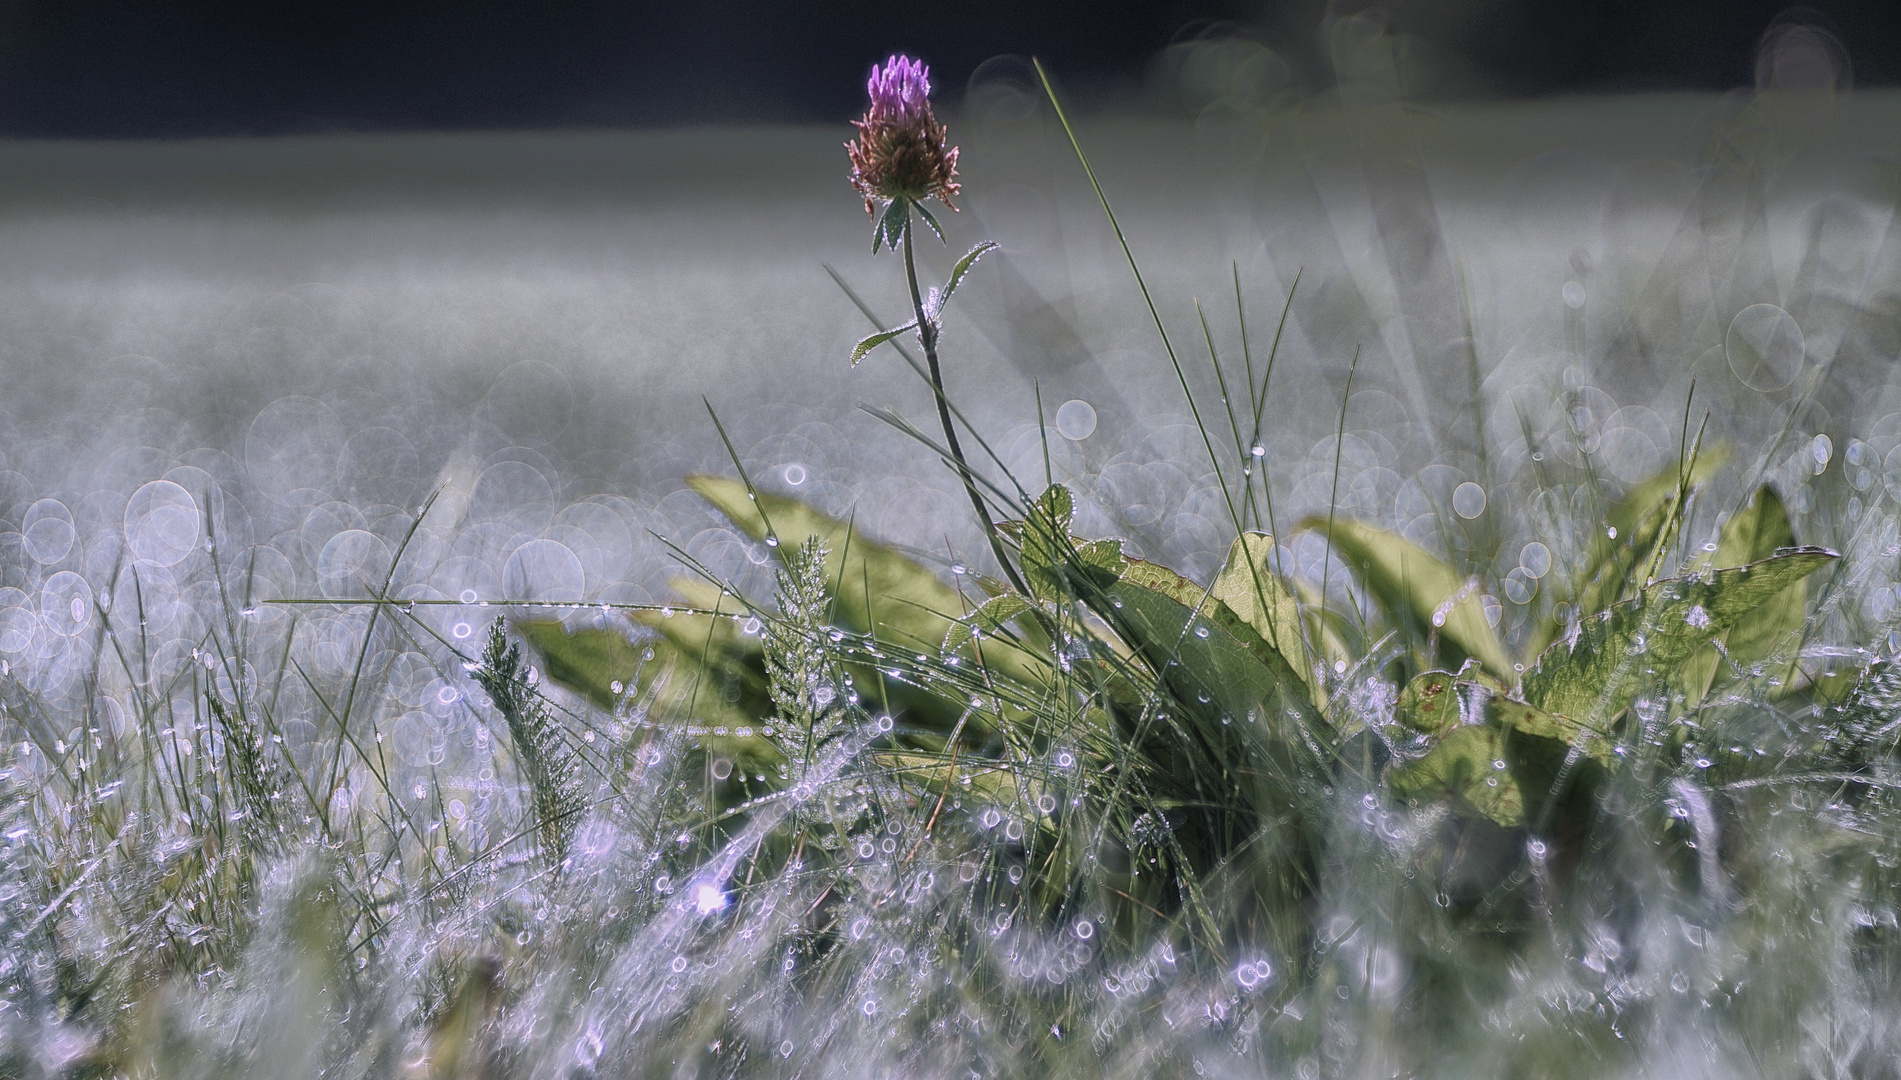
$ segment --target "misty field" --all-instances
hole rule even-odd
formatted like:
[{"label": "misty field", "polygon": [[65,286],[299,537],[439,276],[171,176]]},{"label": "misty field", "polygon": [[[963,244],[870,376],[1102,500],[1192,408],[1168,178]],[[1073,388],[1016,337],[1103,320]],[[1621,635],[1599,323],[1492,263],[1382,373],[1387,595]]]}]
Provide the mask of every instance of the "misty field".
[{"label": "misty field", "polygon": [[913,317],[894,252],[874,256],[834,129],[0,145],[0,1006],[0,1077],[1169,1076],[1894,1076],[1901,1057],[1901,667],[1901,232],[1892,220],[1895,96],[1618,98],[1429,110],[1347,92],[1325,105],[1210,105],[1195,124],[1106,115],[1074,128],[1120,231],[1029,71],[996,68],[950,119],[965,186],[942,245],[917,228],[918,275],[955,288],[937,346],[987,532],[945,447],[914,334],[848,359],[855,342]]}]

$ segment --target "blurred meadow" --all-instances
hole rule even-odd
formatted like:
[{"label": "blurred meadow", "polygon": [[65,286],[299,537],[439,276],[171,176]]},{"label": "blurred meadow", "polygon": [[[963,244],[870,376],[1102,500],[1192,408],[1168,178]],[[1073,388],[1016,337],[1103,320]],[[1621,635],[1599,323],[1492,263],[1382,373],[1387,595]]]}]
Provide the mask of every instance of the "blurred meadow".
[{"label": "blurred meadow", "polygon": [[[963,208],[916,256],[935,281],[974,243],[997,240],[948,307],[942,341],[947,387],[1019,525],[1012,550],[1102,537],[1211,591],[1244,528],[1300,613],[1293,640],[1260,630],[1303,735],[1220,749],[1226,713],[1174,745],[1150,727],[1193,696],[1079,577],[988,623],[955,620],[998,591],[999,569],[953,471],[877,409],[932,431],[930,390],[889,346],[850,366],[852,343],[909,315],[894,255],[871,256],[835,127],[0,144],[0,938],[0,1076],[1717,1076],[1897,1075],[1893,655],[1901,622],[1901,229],[1894,221],[1901,95],[1765,78],[1757,91],[1444,105],[1408,101],[1404,50],[1345,32],[1338,91],[1302,100],[1258,45],[1190,41],[1157,61],[1177,112],[1095,112],[1076,127],[1182,362],[1179,379],[1070,142],[1025,61],[987,63],[946,118],[962,150]],[[1665,579],[1721,589],[1733,539],[1755,564],[1800,545],[1837,553],[1772,647],[1725,670],[1704,640],[1598,718],[1618,760],[1572,729],[1546,816],[1394,779],[1446,732],[1414,720],[1416,678],[1457,673],[1475,731],[1491,697],[1534,705],[1539,650]],[[1429,553],[1453,583],[1411,615],[1371,577],[1374,546],[1341,541],[1353,521]],[[974,685],[951,625],[972,625],[1039,657]],[[879,567],[904,597],[962,605],[921,624],[886,610]],[[1089,661],[1114,669],[1072,709],[1049,704]],[[1581,817],[1556,795],[1573,771],[1600,769]],[[798,557],[808,520],[830,551]],[[1778,543],[1734,539],[1745,517]]]}]

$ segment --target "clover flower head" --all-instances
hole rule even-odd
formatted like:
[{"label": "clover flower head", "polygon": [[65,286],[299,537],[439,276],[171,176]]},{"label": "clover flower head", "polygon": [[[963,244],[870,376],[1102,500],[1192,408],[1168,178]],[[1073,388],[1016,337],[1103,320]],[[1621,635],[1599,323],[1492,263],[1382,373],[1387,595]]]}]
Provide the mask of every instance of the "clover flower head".
[{"label": "clover flower head", "polygon": [[929,111],[930,82],[928,68],[919,60],[894,54],[883,67],[874,66],[866,87],[871,101],[870,116],[883,120],[913,123],[920,115]]},{"label": "clover flower head", "polygon": [[958,149],[948,144],[946,127],[935,118],[929,100],[929,70],[920,60],[893,54],[883,66],[874,66],[867,87],[871,103],[865,114],[853,123],[859,136],[846,144],[851,163],[850,182],[865,200],[867,212],[873,214],[875,201],[918,203],[933,197],[955,211],[949,199],[961,189],[955,178]]}]

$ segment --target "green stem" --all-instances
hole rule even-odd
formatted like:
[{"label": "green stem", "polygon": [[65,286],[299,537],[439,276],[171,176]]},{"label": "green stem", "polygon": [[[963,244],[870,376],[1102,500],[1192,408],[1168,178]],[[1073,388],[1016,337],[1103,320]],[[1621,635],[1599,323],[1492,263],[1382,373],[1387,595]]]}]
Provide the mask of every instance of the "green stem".
[{"label": "green stem", "polygon": [[994,521],[977,488],[956,434],[942,378],[937,352],[937,327],[926,311],[916,273],[912,246],[913,234],[909,213],[904,220],[902,240],[905,271],[917,320],[918,332],[925,357],[939,417],[948,447],[968,496],[979,518],[993,552],[1004,574],[1019,593],[1027,598],[1032,595],[1007,556]]}]

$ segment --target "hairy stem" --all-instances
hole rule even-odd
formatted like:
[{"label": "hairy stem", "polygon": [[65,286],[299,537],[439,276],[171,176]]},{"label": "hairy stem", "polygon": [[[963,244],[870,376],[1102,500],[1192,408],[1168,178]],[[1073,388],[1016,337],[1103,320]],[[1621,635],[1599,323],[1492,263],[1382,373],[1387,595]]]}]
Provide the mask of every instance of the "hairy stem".
[{"label": "hairy stem", "polygon": [[906,276],[917,319],[919,337],[925,356],[938,414],[949,450],[969,498],[983,526],[994,555],[1013,587],[1026,598],[1031,594],[1007,555],[992,517],[977,488],[956,434],[944,387],[937,351],[937,326],[926,310],[918,283],[912,247],[913,233],[909,214],[904,220],[902,241]]}]

